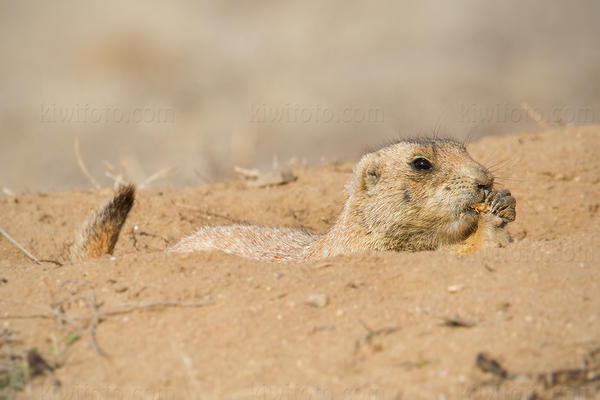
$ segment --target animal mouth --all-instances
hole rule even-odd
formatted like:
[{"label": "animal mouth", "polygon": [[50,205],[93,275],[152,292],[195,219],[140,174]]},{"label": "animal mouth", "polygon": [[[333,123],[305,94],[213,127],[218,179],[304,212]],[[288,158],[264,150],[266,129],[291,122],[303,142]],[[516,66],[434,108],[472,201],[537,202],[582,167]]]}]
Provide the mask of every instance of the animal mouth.
[{"label": "animal mouth", "polygon": [[480,203],[473,203],[468,207],[478,213],[487,213],[489,210],[489,205],[483,202],[478,202]]},{"label": "animal mouth", "polygon": [[485,198],[486,196],[484,191],[478,193],[478,196],[472,196],[475,198],[470,199],[460,210],[460,216],[466,215],[471,216],[479,215],[479,214],[488,212],[488,206],[485,202]]},{"label": "animal mouth", "polygon": [[477,215],[479,214],[479,210],[476,207],[477,203],[473,204],[471,204],[464,207],[460,210],[460,216],[472,216]]},{"label": "animal mouth", "polygon": [[491,208],[489,203],[485,202],[490,192],[487,190],[481,191],[481,195],[477,202],[472,203],[467,207],[474,211],[478,214],[482,214],[489,213]]}]

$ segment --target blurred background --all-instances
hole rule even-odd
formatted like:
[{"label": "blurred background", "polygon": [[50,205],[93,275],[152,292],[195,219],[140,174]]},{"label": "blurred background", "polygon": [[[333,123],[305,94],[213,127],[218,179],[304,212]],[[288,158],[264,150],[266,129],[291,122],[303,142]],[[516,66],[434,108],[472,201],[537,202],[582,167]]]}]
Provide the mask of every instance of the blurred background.
[{"label": "blurred background", "polygon": [[371,2],[337,1],[172,1],[168,2],[0,0],[0,186],[5,192],[48,191],[90,187],[90,181],[81,172],[74,149],[74,138],[79,137],[81,157],[93,177],[103,186],[112,185],[106,160],[117,173],[123,166],[131,179],[140,182],[163,168],[176,167],[175,171],[154,185],[188,186],[217,181],[233,174],[233,167],[270,169],[274,159],[319,165],[324,162],[355,161],[362,152],[392,138],[435,133],[471,141],[485,135],[497,135],[600,122],[600,1],[410,1]]}]

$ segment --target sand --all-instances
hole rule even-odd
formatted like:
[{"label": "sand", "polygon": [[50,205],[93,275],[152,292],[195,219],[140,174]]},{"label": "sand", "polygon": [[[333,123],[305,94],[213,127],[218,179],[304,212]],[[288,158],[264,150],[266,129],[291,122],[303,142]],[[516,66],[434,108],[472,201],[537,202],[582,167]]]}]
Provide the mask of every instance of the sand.
[{"label": "sand", "polygon": [[[316,168],[298,166],[293,170],[298,180],[278,187],[252,188],[242,179],[188,189],[141,189],[113,255],[78,263],[33,263],[4,238],[0,238],[0,366],[12,365],[13,370],[24,363],[23,356],[32,347],[55,371],[31,377],[26,383],[2,389],[0,397],[34,398],[221,399],[343,399],[542,398],[599,398],[600,384],[600,293],[599,218],[600,172],[600,127],[592,126],[497,138],[484,138],[467,146],[474,158],[492,167],[500,186],[509,188],[517,201],[517,220],[508,226],[514,240],[509,246],[460,256],[446,251],[411,253],[366,253],[303,264],[277,264],[261,263],[215,252],[184,255],[164,253],[165,247],[202,225],[240,222],[301,227],[322,233],[332,224],[343,203],[343,188],[353,165],[326,165]],[[88,213],[111,195],[108,190],[0,195],[0,226],[37,257],[64,262],[65,249]],[[476,366],[478,354],[485,353],[507,371],[506,380]]]}]

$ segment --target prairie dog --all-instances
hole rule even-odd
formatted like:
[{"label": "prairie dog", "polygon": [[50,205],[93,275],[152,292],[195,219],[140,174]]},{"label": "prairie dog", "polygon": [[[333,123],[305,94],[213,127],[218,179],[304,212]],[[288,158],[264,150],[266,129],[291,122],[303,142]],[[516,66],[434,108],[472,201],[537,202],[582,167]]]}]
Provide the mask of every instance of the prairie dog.
[{"label": "prairie dog", "polygon": [[449,139],[421,138],[403,140],[363,156],[356,166],[352,177],[346,187],[346,200],[343,210],[330,230],[323,236],[300,230],[247,225],[207,226],[182,239],[168,250],[172,252],[186,252],[216,250],[264,261],[283,262],[299,262],[367,250],[386,251],[410,251],[433,250],[449,245],[458,252],[469,252],[484,246],[502,246],[509,240],[505,225],[514,220],[516,201],[507,190],[497,191],[493,189],[494,178],[486,168],[471,158],[463,144]]}]

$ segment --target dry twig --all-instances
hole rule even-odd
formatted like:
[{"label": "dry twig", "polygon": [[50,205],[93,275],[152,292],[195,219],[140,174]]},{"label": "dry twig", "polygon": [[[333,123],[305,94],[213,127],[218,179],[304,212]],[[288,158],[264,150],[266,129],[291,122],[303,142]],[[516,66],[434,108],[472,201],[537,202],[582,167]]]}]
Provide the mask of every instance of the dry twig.
[{"label": "dry twig", "polygon": [[40,264],[40,260],[38,259],[34,256],[22,246],[5,231],[1,228],[0,229],[0,234],[1,234],[6,238],[16,247],[21,251],[29,258],[37,264]]},{"label": "dry twig", "polygon": [[249,169],[238,166],[234,166],[234,171],[239,174],[245,177],[245,178],[254,179],[258,178],[260,174],[259,170],[255,168],[253,169]]},{"label": "dry twig", "polygon": [[88,178],[97,191],[101,189],[101,187],[97,182],[91,175],[87,169],[85,165],[81,156],[80,149],[79,137],[75,135],[74,141],[74,145],[75,153],[77,160],[79,166],[84,175]]},{"label": "dry twig", "polygon": [[549,130],[550,129],[549,125],[545,122],[541,115],[535,110],[528,104],[528,103],[525,102],[521,103],[521,107],[527,112],[530,117],[534,119],[537,124],[543,129],[545,130]]},{"label": "dry twig", "polygon": [[140,190],[141,189],[148,186],[148,185],[157,180],[166,178],[167,177],[173,173],[176,169],[176,167],[172,166],[160,170],[156,172],[144,180],[144,182],[139,185]]},{"label": "dry twig", "polygon": [[[66,323],[76,330],[81,330],[87,325],[91,344],[95,352],[102,356],[106,357],[107,353],[99,346],[96,340],[96,329],[100,323],[110,317],[126,314],[136,311],[150,310],[168,307],[200,307],[205,306],[211,303],[210,297],[203,301],[199,302],[184,302],[168,301],[132,303],[125,303],[117,305],[115,310],[103,312],[99,312],[99,306],[96,300],[95,292],[92,291],[90,296],[85,300],[93,315],[67,315],[61,306],[64,301],[57,302],[50,305],[51,314],[12,315],[0,316],[0,319],[51,319],[64,328]],[[84,321],[83,325],[74,323],[75,320]]]},{"label": "dry twig", "polygon": [[95,292],[92,291],[90,297],[87,302],[89,306],[93,313],[92,317],[89,324],[89,331],[90,341],[95,351],[100,355],[105,357],[106,353],[101,349],[97,343],[95,336],[97,326],[101,321],[96,301]]}]

